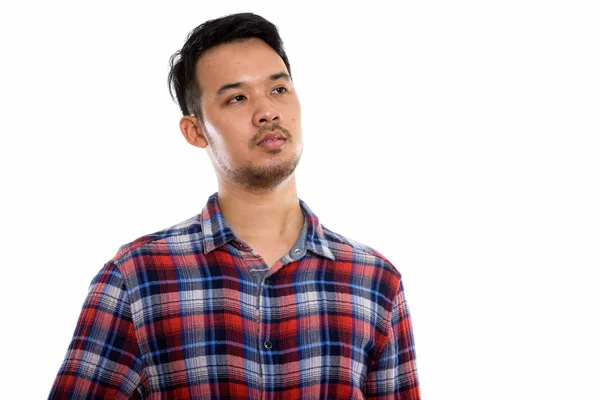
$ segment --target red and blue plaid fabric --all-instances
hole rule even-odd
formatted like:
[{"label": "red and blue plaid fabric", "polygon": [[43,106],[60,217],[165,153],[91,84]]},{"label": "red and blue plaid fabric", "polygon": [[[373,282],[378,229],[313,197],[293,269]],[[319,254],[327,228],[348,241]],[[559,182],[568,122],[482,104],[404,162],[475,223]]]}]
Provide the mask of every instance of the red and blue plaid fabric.
[{"label": "red and blue plaid fabric", "polygon": [[250,272],[264,265],[264,261],[242,240],[237,237],[221,213],[215,192],[200,214],[167,229],[140,238],[124,246],[104,266],[92,282],[67,353],[50,393],[50,399],[420,399],[411,324],[399,272],[386,258],[372,248],[348,239],[325,228],[304,202],[298,199],[306,218],[305,248],[285,255],[259,280]]}]

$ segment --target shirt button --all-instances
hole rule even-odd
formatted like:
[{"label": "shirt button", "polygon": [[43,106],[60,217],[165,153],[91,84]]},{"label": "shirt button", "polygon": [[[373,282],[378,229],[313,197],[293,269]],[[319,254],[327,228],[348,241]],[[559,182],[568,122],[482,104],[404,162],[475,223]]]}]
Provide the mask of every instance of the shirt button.
[{"label": "shirt button", "polygon": [[265,279],[264,284],[265,285],[267,286],[270,285],[270,280],[269,279]]},{"label": "shirt button", "polygon": [[247,246],[243,243],[237,241],[235,242],[234,243],[234,247],[235,247],[239,250],[245,251],[249,251],[250,250],[248,246]]},{"label": "shirt button", "polygon": [[302,249],[298,248],[297,248],[293,250],[293,253],[296,255],[298,255],[302,253]]},{"label": "shirt button", "polygon": [[265,348],[270,349],[272,348],[272,342],[270,341],[265,341],[264,346]]}]

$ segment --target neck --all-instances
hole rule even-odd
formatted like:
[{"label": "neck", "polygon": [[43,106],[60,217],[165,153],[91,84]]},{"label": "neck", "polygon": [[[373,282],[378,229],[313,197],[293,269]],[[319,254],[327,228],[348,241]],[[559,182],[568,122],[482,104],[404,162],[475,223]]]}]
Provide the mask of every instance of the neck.
[{"label": "neck", "polygon": [[221,212],[237,236],[246,241],[251,242],[255,240],[284,240],[291,237],[296,238],[301,231],[304,220],[304,216],[300,207],[296,187],[295,177],[293,173],[286,181],[282,182],[279,186],[268,191],[252,192],[234,185],[224,180],[219,180],[218,202]]}]

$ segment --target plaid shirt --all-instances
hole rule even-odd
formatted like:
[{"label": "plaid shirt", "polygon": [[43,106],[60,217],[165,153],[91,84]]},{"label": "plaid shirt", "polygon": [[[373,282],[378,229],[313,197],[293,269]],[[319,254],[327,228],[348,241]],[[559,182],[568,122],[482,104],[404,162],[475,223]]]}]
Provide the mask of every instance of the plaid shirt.
[{"label": "plaid shirt", "polygon": [[124,246],[104,266],[92,282],[67,353],[50,393],[50,399],[189,399],[420,399],[410,316],[404,298],[400,274],[386,258],[372,248],[348,239],[325,228],[304,202],[299,199],[305,218],[305,238],[258,279],[253,272],[267,269],[262,258],[234,233],[221,213],[215,192],[200,214],[169,228],[140,238]]}]

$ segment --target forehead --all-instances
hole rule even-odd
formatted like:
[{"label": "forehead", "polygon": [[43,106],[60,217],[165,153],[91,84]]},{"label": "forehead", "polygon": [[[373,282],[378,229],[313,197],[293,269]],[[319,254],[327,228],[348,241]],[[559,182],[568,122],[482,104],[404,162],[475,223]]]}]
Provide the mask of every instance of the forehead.
[{"label": "forehead", "polygon": [[206,51],[196,62],[196,77],[203,92],[211,93],[211,89],[215,89],[226,83],[239,82],[263,81],[275,73],[287,71],[285,64],[281,58],[270,46],[260,39],[254,38],[220,45]]}]

